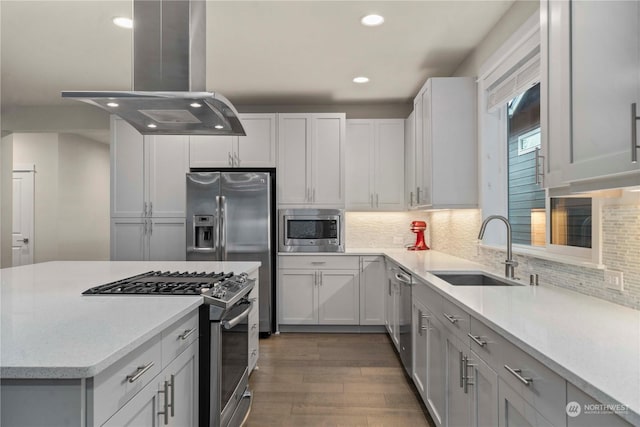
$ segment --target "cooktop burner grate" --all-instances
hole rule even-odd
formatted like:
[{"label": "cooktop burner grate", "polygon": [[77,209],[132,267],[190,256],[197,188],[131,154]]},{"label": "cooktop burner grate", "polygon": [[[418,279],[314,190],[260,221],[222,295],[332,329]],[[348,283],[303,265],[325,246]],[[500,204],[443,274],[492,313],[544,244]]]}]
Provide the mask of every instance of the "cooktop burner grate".
[{"label": "cooktop burner grate", "polygon": [[86,295],[109,294],[122,294],[133,295],[137,294],[152,295],[198,295],[214,287],[218,284],[227,281],[234,277],[234,273],[211,273],[155,271],[151,271],[139,275],[123,279],[98,286],[89,289],[82,294]]}]

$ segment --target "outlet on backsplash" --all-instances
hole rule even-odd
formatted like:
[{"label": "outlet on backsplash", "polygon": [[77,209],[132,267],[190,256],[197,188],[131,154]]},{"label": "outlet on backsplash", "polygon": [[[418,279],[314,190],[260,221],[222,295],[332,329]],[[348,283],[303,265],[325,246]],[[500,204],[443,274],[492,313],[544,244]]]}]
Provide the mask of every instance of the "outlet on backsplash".
[{"label": "outlet on backsplash", "polygon": [[604,270],[604,279],[606,288],[622,292],[624,289],[623,276],[623,272],[608,270]]}]

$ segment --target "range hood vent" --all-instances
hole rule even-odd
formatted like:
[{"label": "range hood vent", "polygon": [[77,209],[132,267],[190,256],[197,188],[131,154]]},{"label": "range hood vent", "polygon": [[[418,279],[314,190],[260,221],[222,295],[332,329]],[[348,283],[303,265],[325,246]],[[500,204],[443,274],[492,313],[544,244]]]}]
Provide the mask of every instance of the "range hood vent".
[{"label": "range hood vent", "polygon": [[133,0],[133,51],[133,91],[62,91],[62,97],[79,100],[101,108],[126,120],[142,134],[149,135],[155,134],[176,135],[190,134],[199,135],[245,135],[237,110],[225,97],[217,93],[205,91],[206,71],[206,0]]}]

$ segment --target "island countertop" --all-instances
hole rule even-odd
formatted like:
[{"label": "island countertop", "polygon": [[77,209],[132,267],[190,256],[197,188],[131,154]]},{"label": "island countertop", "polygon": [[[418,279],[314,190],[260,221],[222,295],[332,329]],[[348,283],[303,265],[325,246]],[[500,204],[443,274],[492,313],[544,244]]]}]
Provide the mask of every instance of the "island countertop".
[{"label": "island countertop", "polygon": [[0,270],[0,378],[88,378],[94,376],[138,346],[202,304],[202,296],[112,296],[104,295],[86,296],[81,293],[89,288],[153,270],[251,273],[261,266],[259,262],[165,262],[55,261]]}]

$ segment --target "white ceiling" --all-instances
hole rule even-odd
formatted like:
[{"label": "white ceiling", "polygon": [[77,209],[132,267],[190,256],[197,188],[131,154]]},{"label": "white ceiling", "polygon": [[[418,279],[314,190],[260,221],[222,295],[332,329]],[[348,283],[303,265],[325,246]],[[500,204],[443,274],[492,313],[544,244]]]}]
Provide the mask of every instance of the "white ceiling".
[{"label": "white ceiling", "polygon": [[[514,0],[434,1],[210,1],[207,8],[207,85],[209,90],[220,92],[236,104],[404,103],[412,98],[427,77],[450,75],[510,7]],[[106,0],[62,1],[23,1],[1,0],[1,93],[3,106],[72,105],[75,101],[60,99],[60,90],[131,90],[131,31],[113,26],[111,19],[116,16],[131,16],[132,1]],[[384,26],[370,28],[360,25],[359,19],[372,11],[385,17]],[[357,86],[350,80],[357,75],[367,75],[372,82]]]}]

